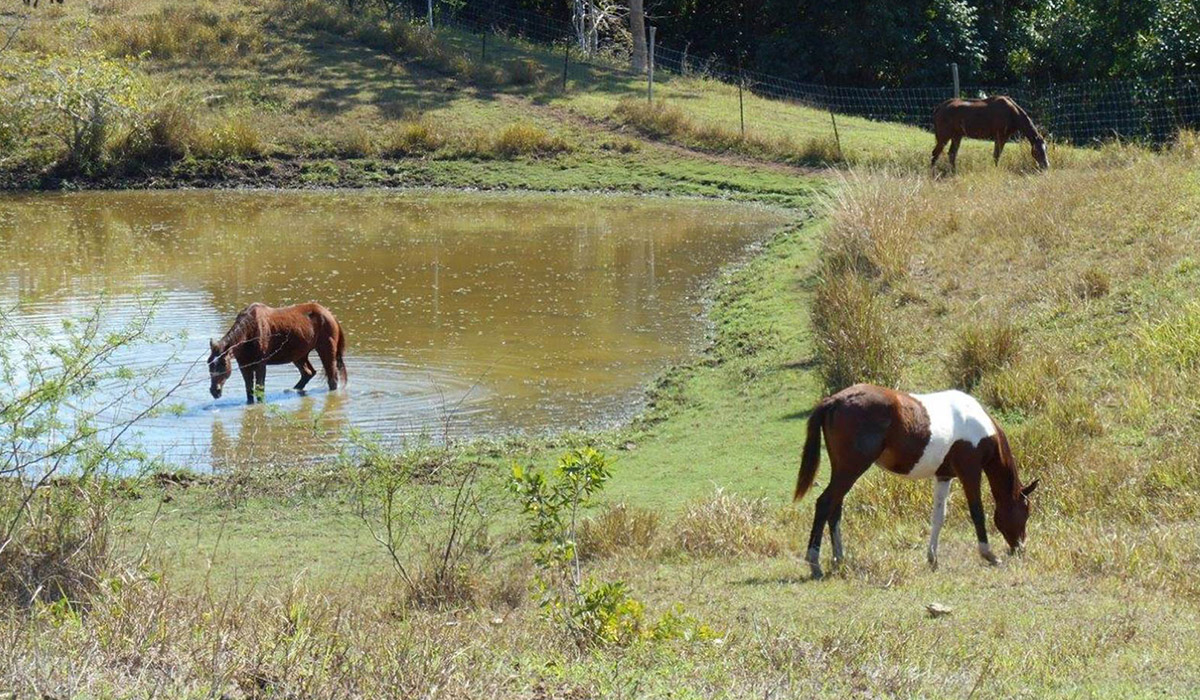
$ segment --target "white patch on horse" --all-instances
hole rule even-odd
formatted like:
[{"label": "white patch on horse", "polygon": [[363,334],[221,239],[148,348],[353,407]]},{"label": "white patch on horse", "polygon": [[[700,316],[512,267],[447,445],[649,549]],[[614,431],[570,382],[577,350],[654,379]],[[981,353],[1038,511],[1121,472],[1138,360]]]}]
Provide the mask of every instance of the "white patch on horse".
[{"label": "white patch on horse", "polygon": [[952,390],[913,396],[925,409],[929,420],[930,438],[920,458],[905,477],[913,479],[933,478],[944,461],[953,444],[962,440],[974,447],[982,440],[996,434],[996,428],[990,417],[976,399],[960,391]]}]

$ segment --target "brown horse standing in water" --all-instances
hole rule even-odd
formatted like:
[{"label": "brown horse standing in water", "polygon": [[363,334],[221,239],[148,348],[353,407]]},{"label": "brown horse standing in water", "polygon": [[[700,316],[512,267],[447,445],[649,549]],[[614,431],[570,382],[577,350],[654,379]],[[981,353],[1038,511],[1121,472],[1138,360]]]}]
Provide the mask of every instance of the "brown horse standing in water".
[{"label": "brown horse standing in water", "polygon": [[995,501],[994,522],[1014,554],[1023,547],[1030,507],[1029,496],[1037,487],[1037,479],[1022,487],[1005,435],[975,399],[959,390],[913,395],[867,384],[857,384],[820,401],[808,418],[807,437],[793,500],[800,500],[812,485],[819,463],[823,432],[831,465],[830,481],[817,500],[807,556],[814,578],[822,577],[819,556],[824,527],[828,522],[835,564],[843,559],[840,523],[844,496],[872,464],[908,479],[936,479],[928,556],[929,565],[936,569],[939,534],[944,521],[951,479],[960,478],[977,535],[979,554],[990,563],[998,563],[989,546],[980,483],[986,477]]},{"label": "brown horse standing in water", "polygon": [[1037,130],[1028,114],[1008,96],[992,96],[985,99],[974,100],[950,99],[939,105],[933,112],[934,129],[937,141],[932,154],[930,167],[932,171],[947,142],[950,143],[949,158],[951,170],[955,171],[957,154],[962,137],[994,141],[994,161],[997,165],[1005,143],[1017,133],[1021,133],[1030,142],[1033,157],[1041,169],[1049,169],[1044,139]]},{"label": "brown horse standing in water", "polygon": [[266,365],[293,363],[302,375],[293,389],[301,392],[317,372],[308,359],[309,353],[315,349],[321,359],[330,390],[335,390],[348,379],[344,360],[345,336],[339,323],[329,310],[317,303],[300,304],[276,309],[260,303],[253,303],[240,312],[230,330],[218,342],[210,341],[211,352],[208,361],[211,383],[210,392],[214,398],[220,398],[224,384],[232,372],[231,357],[236,359],[245,383],[247,402],[254,403],[257,393],[265,388]]}]

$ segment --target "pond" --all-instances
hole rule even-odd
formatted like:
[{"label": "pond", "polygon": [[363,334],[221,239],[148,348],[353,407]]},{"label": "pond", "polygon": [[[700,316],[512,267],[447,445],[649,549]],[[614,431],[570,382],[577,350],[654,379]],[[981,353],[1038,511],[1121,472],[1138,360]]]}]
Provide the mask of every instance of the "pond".
[{"label": "pond", "polygon": [[[173,410],[146,420],[136,439],[177,466],[205,469],[241,460],[288,462],[328,454],[346,428],[358,428],[389,443],[405,439],[604,426],[635,412],[643,386],[655,373],[695,351],[704,334],[702,299],[706,282],[784,220],[780,213],[757,207],[713,202],[622,197],[549,197],[437,192],[260,192],[173,191],[11,195],[0,198],[0,303],[16,327],[51,326],[104,304],[113,323],[136,317],[155,298],[154,341],[117,359],[136,367],[166,367],[165,380],[184,380],[171,399]],[[266,404],[247,406],[236,370],[220,400],[210,398],[204,359],[210,338],[223,336],[239,310],[255,300],[274,306],[317,300],[335,313],[347,333],[348,387],[329,393],[319,375],[303,396],[289,390],[299,376],[290,364],[268,368]]]}]

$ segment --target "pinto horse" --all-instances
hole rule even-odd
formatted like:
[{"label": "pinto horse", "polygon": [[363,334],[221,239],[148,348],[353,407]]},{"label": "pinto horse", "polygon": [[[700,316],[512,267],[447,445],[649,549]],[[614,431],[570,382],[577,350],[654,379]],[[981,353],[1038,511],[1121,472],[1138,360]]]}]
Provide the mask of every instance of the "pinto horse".
[{"label": "pinto horse", "polygon": [[912,479],[936,479],[928,556],[929,565],[936,570],[939,533],[944,521],[952,478],[960,478],[977,535],[979,554],[991,564],[998,561],[990,549],[981,495],[981,479],[986,475],[996,504],[994,522],[1015,554],[1023,547],[1030,506],[1028,497],[1037,486],[1037,479],[1023,487],[1004,433],[974,398],[959,391],[912,395],[868,384],[857,384],[820,401],[810,415],[794,500],[799,501],[811,487],[819,464],[822,432],[831,464],[830,482],[816,501],[814,521],[806,557],[815,579],[822,576],[819,558],[824,526],[828,522],[835,565],[843,559],[840,523],[844,496],[873,463],[895,474]]},{"label": "pinto horse", "polygon": [[231,357],[236,359],[245,383],[247,402],[252,404],[265,386],[266,365],[293,363],[299,369],[301,377],[294,389],[301,392],[317,372],[307,358],[314,348],[320,357],[330,390],[335,390],[348,379],[344,361],[345,335],[339,323],[329,310],[317,303],[300,304],[281,308],[272,308],[260,303],[252,303],[238,314],[230,330],[218,341],[210,341],[209,371],[211,381],[210,392],[214,398],[220,398],[224,384],[232,372]]},{"label": "pinto horse", "polygon": [[953,172],[956,167],[956,157],[962,137],[994,141],[994,161],[997,165],[1006,141],[1019,132],[1031,143],[1033,157],[1041,169],[1049,169],[1044,139],[1037,130],[1028,114],[1008,96],[992,96],[979,100],[950,99],[940,104],[933,112],[934,130],[937,138],[930,165],[932,171],[947,142],[951,143],[948,158]]}]

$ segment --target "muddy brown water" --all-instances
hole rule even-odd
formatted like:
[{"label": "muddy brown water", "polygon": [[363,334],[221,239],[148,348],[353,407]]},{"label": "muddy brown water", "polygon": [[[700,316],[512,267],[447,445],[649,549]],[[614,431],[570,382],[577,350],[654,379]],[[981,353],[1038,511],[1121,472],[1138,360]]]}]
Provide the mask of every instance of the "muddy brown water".
[{"label": "muddy brown water", "polygon": [[[289,462],[336,452],[337,436],[355,427],[389,444],[417,438],[598,427],[621,420],[637,409],[643,386],[657,372],[695,351],[705,335],[702,302],[705,284],[784,220],[778,212],[748,206],[701,201],[608,197],[554,197],[416,192],[323,192],[309,193],[173,191],[11,195],[0,198],[0,300],[8,322],[23,329],[49,328],[104,303],[114,324],[137,316],[150,299],[157,299],[153,342],[115,359],[143,372],[161,368],[163,385],[184,380],[171,399],[172,410],[146,420],[135,439],[173,465],[203,469],[240,461]],[[268,368],[266,404],[247,406],[236,370],[220,400],[210,398],[204,358],[209,337],[221,337],[239,309],[256,300],[275,306],[311,300],[327,305],[348,333],[348,388],[329,393],[318,376],[303,396],[290,390],[298,375],[291,365]]]}]

